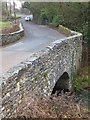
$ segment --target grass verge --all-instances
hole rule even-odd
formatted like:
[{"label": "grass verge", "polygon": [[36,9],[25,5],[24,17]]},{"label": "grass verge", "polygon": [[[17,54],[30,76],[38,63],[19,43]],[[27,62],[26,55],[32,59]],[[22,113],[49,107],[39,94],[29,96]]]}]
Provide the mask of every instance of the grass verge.
[{"label": "grass verge", "polygon": [[10,22],[6,22],[0,21],[0,29],[7,27],[10,27],[11,26]]}]

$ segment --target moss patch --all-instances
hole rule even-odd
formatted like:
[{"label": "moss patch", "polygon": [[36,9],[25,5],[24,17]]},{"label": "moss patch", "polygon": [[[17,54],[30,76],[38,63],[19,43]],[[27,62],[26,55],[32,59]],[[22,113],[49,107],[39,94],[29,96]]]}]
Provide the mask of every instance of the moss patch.
[{"label": "moss patch", "polygon": [[44,75],[45,80],[48,76],[48,72],[47,70],[44,74]]},{"label": "moss patch", "polygon": [[59,31],[64,34],[68,36],[71,36],[72,35],[71,30],[67,29],[69,28],[64,27],[61,25],[59,25]]}]

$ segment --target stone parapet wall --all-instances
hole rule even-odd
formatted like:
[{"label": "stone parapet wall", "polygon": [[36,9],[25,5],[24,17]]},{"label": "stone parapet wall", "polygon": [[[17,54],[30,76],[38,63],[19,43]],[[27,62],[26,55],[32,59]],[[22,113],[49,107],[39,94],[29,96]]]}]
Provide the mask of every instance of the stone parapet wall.
[{"label": "stone parapet wall", "polygon": [[60,32],[61,33],[62,33],[66,35],[67,36],[72,36],[78,33],[74,31],[72,31],[69,29],[61,25],[60,24],[58,28]]},{"label": "stone parapet wall", "polygon": [[27,94],[30,94],[32,91],[34,96],[37,96],[41,94],[46,96],[50,95],[55,85],[55,84],[61,75],[65,72],[67,72],[69,76],[70,80],[69,85],[70,88],[68,89],[71,89],[71,80],[72,70],[75,69],[75,71],[78,67],[80,62],[82,51],[82,34],[78,33],[76,34],[75,32],[75,35],[68,37],[64,39],[61,39],[51,43],[50,46],[47,46],[46,49],[34,54],[29,58],[25,61],[21,63],[15,67],[2,76],[2,112],[1,116],[4,117],[10,117],[14,116],[15,113],[18,106],[22,101],[24,99],[27,97]]},{"label": "stone parapet wall", "polygon": [[12,33],[6,34],[4,34],[0,35],[0,46],[3,46],[17,41],[22,37],[24,36],[24,30],[22,24],[20,22],[19,28],[20,26],[20,30]]}]

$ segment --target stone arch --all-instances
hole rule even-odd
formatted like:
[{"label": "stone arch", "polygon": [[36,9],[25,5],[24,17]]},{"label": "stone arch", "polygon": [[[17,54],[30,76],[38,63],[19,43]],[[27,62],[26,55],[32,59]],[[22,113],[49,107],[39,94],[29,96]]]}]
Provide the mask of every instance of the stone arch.
[{"label": "stone arch", "polygon": [[65,92],[69,92],[69,76],[67,72],[64,72],[57,81],[53,89],[52,94],[56,94],[54,93],[58,92],[60,93],[63,89],[64,94]]}]

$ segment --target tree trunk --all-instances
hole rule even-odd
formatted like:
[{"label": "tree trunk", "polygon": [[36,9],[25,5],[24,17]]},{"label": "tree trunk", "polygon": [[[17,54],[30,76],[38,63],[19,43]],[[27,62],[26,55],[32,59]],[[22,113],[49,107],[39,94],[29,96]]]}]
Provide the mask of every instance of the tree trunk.
[{"label": "tree trunk", "polygon": [[8,11],[7,0],[5,5],[6,9],[5,7],[6,10],[6,15],[8,18]]},{"label": "tree trunk", "polygon": [[10,17],[12,13],[11,12],[12,12],[11,9],[11,1],[10,3]]},{"label": "tree trunk", "polygon": [[16,22],[16,13],[15,8],[15,4],[14,0],[13,1],[13,6],[14,14],[15,24]]}]

